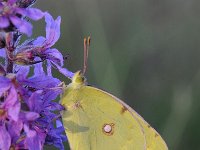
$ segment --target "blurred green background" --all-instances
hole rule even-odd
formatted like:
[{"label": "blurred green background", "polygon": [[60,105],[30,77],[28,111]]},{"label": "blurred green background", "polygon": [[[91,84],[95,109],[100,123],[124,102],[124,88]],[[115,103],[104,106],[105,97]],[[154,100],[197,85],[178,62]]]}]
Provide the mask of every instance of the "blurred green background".
[{"label": "blurred green background", "polygon": [[[61,38],[54,47],[62,51],[63,55],[69,54],[68,58],[65,62],[66,67],[72,71],[76,71],[82,69],[83,61],[83,38],[91,34],[92,40],[89,55],[88,69],[86,75],[90,84],[111,93],[126,102],[145,118],[162,136],[171,150],[195,150],[200,149],[200,144],[199,139],[200,131],[199,127],[200,123],[200,38],[200,1],[196,0],[55,0],[39,0],[35,6],[40,8],[44,11],[48,10],[54,17],[62,16],[61,33]],[[45,34],[44,29],[45,24],[41,20],[40,23],[35,23],[34,32],[34,36]],[[57,74],[58,77],[68,83],[69,81],[61,75]]]}]

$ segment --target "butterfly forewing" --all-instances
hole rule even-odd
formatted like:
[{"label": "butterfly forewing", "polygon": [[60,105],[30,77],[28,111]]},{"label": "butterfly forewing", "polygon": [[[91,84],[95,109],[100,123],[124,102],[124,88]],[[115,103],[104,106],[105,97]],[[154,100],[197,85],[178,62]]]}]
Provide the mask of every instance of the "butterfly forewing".
[{"label": "butterfly forewing", "polygon": [[118,102],[126,108],[126,109],[123,109],[125,110],[127,109],[128,110],[133,114],[134,118],[136,118],[142,127],[144,132],[146,143],[146,149],[149,150],[168,150],[168,148],[165,142],[156,130],[149,125],[139,114],[124,102],[116,97],[112,95],[111,94],[96,88],[96,90],[99,90],[107,94],[108,95],[109,95]]}]

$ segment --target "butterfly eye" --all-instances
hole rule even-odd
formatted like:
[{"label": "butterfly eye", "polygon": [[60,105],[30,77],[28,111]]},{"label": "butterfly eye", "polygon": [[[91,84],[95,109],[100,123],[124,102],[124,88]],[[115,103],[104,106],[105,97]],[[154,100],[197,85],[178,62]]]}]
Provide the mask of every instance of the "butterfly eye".
[{"label": "butterfly eye", "polygon": [[83,82],[85,81],[85,77],[82,76],[81,79],[82,83]]},{"label": "butterfly eye", "polygon": [[85,81],[85,80],[84,76],[80,76],[76,78],[75,77],[75,82],[78,83],[84,83]]}]

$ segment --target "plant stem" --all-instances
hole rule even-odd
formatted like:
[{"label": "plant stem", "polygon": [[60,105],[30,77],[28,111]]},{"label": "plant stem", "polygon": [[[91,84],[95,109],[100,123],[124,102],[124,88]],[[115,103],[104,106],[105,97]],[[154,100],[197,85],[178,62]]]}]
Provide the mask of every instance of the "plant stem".
[{"label": "plant stem", "polygon": [[7,65],[6,69],[7,73],[12,73],[13,71],[13,63],[7,56],[7,64],[5,65]]},{"label": "plant stem", "polygon": [[6,49],[5,47],[6,51],[6,72],[8,73],[12,73],[13,71],[13,60],[12,62],[14,47],[14,41],[15,43],[14,38],[12,31],[11,33],[7,33],[5,38],[6,40]]}]

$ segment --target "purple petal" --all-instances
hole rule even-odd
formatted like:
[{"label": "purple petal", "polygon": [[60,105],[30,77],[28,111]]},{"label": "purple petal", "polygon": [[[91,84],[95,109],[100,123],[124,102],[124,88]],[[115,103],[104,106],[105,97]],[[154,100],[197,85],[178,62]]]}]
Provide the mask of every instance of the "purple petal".
[{"label": "purple petal", "polygon": [[18,28],[20,32],[27,34],[27,36],[31,36],[32,32],[32,25],[24,20],[21,19],[15,16],[10,16],[10,18],[13,24]]},{"label": "purple petal", "polygon": [[33,93],[32,94],[28,100],[27,103],[28,104],[29,108],[31,111],[40,112],[43,107],[43,103],[41,99],[42,90],[39,90]]},{"label": "purple petal", "polygon": [[26,79],[29,73],[30,69],[30,67],[28,66],[21,66],[17,65],[16,67],[15,65],[15,69],[17,72],[17,78],[18,80],[22,80]]},{"label": "purple petal", "polygon": [[10,5],[14,4],[17,0],[8,0],[8,2]]},{"label": "purple petal", "polygon": [[[43,69],[42,63],[38,63],[34,65],[34,76],[38,76],[45,75],[45,73]],[[42,59],[35,59],[35,61],[39,61]]]},{"label": "purple petal", "polygon": [[47,74],[48,76],[52,76],[52,70],[51,67],[52,69],[51,63],[48,59],[47,62]]},{"label": "purple petal", "polygon": [[53,62],[52,62],[56,67],[60,73],[61,73],[67,77],[70,78],[72,78],[74,75],[75,74],[65,68],[63,68],[55,63]]},{"label": "purple petal", "polygon": [[22,121],[16,121],[18,122],[12,121],[11,120],[8,124],[8,131],[10,134],[11,138],[15,138],[17,140],[20,135],[21,131],[23,127],[23,125]]},{"label": "purple petal", "polygon": [[19,113],[21,105],[20,104],[17,100],[17,93],[15,88],[14,87],[13,85],[10,89],[8,96],[6,98],[5,102],[2,104],[3,108],[7,110],[8,114],[8,115],[12,120],[17,121],[19,116]]},{"label": "purple petal", "polygon": [[64,109],[63,106],[56,102],[51,102],[48,107],[49,110],[53,111],[60,110],[60,111]]},{"label": "purple petal", "polygon": [[59,128],[57,127],[62,127],[63,125],[61,121],[60,120],[56,120],[56,127]]},{"label": "purple petal", "polygon": [[52,16],[48,13],[46,11],[45,15],[46,29],[46,38],[48,38],[50,36],[52,25],[54,21]]},{"label": "purple petal", "polygon": [[33,121],[40,117],[40,115],[38,113],[34,112],[21,112],[20,115],[20,119],[24,121]]},{"label": "purple petal", "polygon": [[36,8],[17,8],[16,11],[18,13],[22,15],[22,16],[26,16],[34,20],[37,20],[41,19],[44,15],[44,13],[40,10]]},{"label": "purple petal", "polygon": [[39,76],[30,78],[24,81],[23,80],[23,84],[24,84],[31,87],[36,89],[40,89],[51,88],[57,86],[60,82],[59,80],[50,76],[47,76],[41,75]]},{"label": "purple petal", "polygon": [[62,89],[60,88],[56,88],[58,89],[54,88],[56,89],[50,90],[47,92],[46,91],[43,97],[43,99],[48,100],[48,102],[49,102],[56,99],[58,95],[60,95],[62,93]]},{"label": "purple petal", "polygon": [[32,19],[34,20],[38,20],[42,18],[44,15],[44,13],[40,10],[36,8],[27,8],[26,12],[27,10],[26,16],[27,16]]},{"label": "purple petal", "polygon": [[7,17],[3,16],[1,16],[0,19],[0,28],[5,28],[9,26],[9,21]]},{"label": "purple petal", "polygon": [[0,149],[3,150],[9,150],[10,148],[11,142],[11,138],[9,134],[4,125],[2,126],[0,126]]},{"label": "purple petal", "polygon": [[24,129],[26,133],[27,136],[25,141],[27,145],[29,150],[42,150],[42,145],[43,145],[42,141],[38,136],[36,131],[29,129],[30,128],[26,125],[24,125]]},{"label": "purple petal", "polygon": [[11,82],[8,78],[1,76],[0,77],[0,98],[4,92],[8,90],[11,86]]},{"label": "purple petal", "polygon": [[14,87],[13,85],[10,89],[8,96],[7,96],[5,101],[3,105],[3,106],[5,109],[9,109],[9,108],[14,106],[16,104],[17,100],[17,93],[15,88]]},{"label": "purple petal", "polygon": [[19,102],[14,105],[13,106],[13,107],[8,108],[8,115],[12,120],[17,121],[18,121],[20,109],[21,108],[21,104]]},{"label": "purple petal", "polygon": [[0,57],[1,57],[5,58],[6,56],[6,52],[4,48],[0,49]]},{"label": "purple petal", "polygon": [[55,21],[53,18],[49,13],[45,13],[46,29],[46,48],[50,48],[52,46],[56,43],[60,36],[60,27],[61,19],[60,15]]},{"label": "purple petal", "polygon": [[16,8],[15,11],[17,14],[21,14],[22,16],[26,16],[27,15],[27,11],[26,8]]},{"label": "purple petal", "polygon": [[55,128],[51,127],[50,131],[49,131],[47,136],[46,139],[46,143],[51,144],[52,144],[60,149],[64,150],[63,141],[66,141],[66,136],[61,134],[65,131],[64,130],[63,126],[59,126],[61,127]]},{"label": "purple petal", "polygon": [[47,49],[44,53],[46,56],[46,58],[54,62],[55,63],[56,63],[61,66],[63,66],[63,57],[61,53],[56,49]]},{"label": "purple petal", "polygon": [[43,45],[44,41],[45,43],[45,38],[41,36],[40,36],[34,40],[33,43],[34,45],[39,46]]}]

